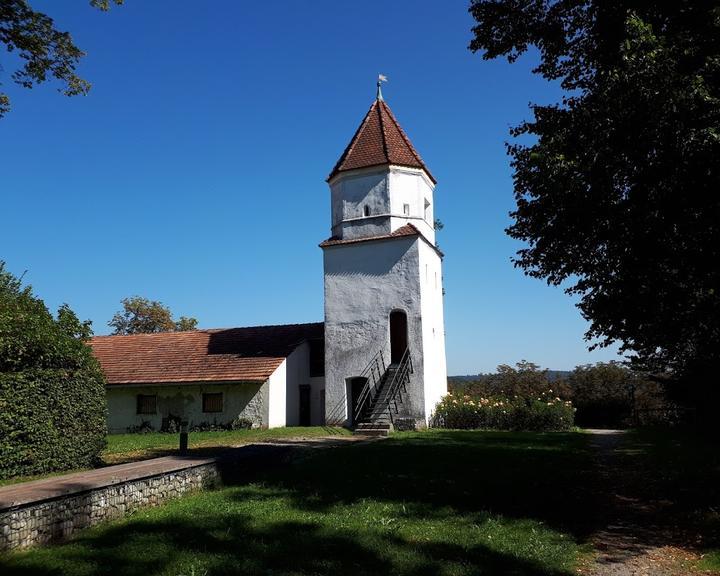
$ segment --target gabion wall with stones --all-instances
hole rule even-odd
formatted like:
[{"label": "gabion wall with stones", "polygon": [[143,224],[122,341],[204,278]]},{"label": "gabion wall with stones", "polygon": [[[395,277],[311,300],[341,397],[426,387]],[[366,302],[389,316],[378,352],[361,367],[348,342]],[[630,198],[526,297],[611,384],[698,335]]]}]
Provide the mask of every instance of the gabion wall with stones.
[{"label": "gabion wall with stones", "polygon": [[66,538],[78,530],[107,520],[120,518],[130,512],[144,506],[154,506],[192,490],[211,487],[217,483],[219,475],[218,464],[212,463],[186,469],[128,481],[83,492],[77,492],[51,500],[32,502],[0,511],[0,550],[16,549],[58,541]]}]

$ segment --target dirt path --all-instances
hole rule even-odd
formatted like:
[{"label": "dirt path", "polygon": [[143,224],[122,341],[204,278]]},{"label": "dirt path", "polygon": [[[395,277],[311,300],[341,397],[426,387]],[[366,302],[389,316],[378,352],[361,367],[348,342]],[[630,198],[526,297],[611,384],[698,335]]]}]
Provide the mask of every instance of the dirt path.
[{"label": "dirt path", "polygon": [[643,470],[628,470],[627,463],[621,462],[619,451],[623,449],[623,430],[589,430],[593,435],[591,444],[596,450],[598,465],[597,487],[607,495],[608,517],[607,524],[593,535],[591,542],[597,553],[594,562],[580,569],[579,573],[591,576],[685,576],[711,573],[695,570],[691,567],[699,558],[699,554],[688,545],[681,544],[688,539],[682,528],[670,522],[672,501],[655,498],[638,486],[638,482],[643,482]]}]

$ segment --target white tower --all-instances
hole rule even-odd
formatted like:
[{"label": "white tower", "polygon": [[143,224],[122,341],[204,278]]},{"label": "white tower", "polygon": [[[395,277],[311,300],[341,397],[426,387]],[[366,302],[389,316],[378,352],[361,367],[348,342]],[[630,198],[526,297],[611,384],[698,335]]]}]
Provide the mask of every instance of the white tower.
[{"label": "white tower", "polygon": [[447,381],[443,319],[442,254],[435,245],[433,194],[436,182],[387,106],[378,87],[378,96],[328,178],[331,194],[332,237],[320,244],[324,253],[325,326],[325,409],[327,422],[371,428],[426,426],[436,404],[447,391]]}]

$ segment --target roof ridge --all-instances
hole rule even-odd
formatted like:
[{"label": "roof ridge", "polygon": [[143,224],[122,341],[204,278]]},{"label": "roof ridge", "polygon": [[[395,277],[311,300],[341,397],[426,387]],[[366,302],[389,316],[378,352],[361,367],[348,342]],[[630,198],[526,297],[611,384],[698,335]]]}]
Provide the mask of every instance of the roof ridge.
[{"label": "roof ridge", "polygon": [[267,324],[261,325],[202,329],[181,331],[169,331],[148,333],[126,334],[117,334],[95,335],[91,337],[91,340],[105,338],[149,337],[175,335],[198,334],[209,334],[221,332],[229,330],[273,328],[305,327],[325,324],[322,321],[320,322],[297,323],[291,324]]},{"label": "roof ridge", "polygon": [[388,148],[388,140],[387,133],[385,125],[383,121],[383,113],[382,115],[383,106],[386,106],[384,100],[376,100],[376,103],[380,103],[377,107],[380,126],[381,131],[382,135],[382,140],[383,152],[386,159],[388,163],[392,163],[391,162],[390,156]]}]

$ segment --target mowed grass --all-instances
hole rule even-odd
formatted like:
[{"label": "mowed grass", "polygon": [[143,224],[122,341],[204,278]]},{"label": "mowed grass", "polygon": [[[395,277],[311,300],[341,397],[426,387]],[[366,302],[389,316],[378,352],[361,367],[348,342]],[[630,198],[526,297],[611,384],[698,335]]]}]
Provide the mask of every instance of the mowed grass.
[{"label": "mowed grass", "polygon": [[282,574],[287,575],[350,574],[446,575],[495,574],[530,575],[570,575],[586,549],[581,543],[596,521],[599,507],[593,503],[592,490],[583,490],[595,470],[586,435],[575,433],[542,434],[522,433],[434,431],[397,434],[385,441],[326,449],[307,449],[286,465],[245,471],[233,483],[215,491],[190,495],[158,508],[143,510],[121,521],[86,530],[68,544],[0,556],[0,572],[4,575],[156,575]]},{"label": "mowed grass", "polygon": [[716,572],[720,572],[720,550],[715,550],[710,552],[703,555],[697,566],[699,569],[715,573]]},{"label": "mowed grass", "polygon": [[[329,436],[346,436],[352,434],[349,430],[339,427],[293,427],[266,429],[195,432],[189,433],[189,447],[190,453],[198,456],[211,455],[224,448],[257,442],[264,442],[303,438],[317,438]],[[179,434],[153,432],[145,433],[110,434],[106,438],[107,444],[99,467],[176,454],[179,448]],[[73,470],[69,470],[29,476],[0,479],[0,486],[48,478],[86,470],[86,467]]]},{"label": "mowed grass", "polygon": [[[194,432],[189,433],[189,447],[191,451],[201,452],[201,449],[230,447],[249,443],[297,438],[315,438],[329,436],[350,435],[351,431],[340,427],[294,427],[263,429]],[[179,434],[153,432],[145,433],[111,434],[107,436],[107,445],[103,453],[103,460],[107,465],[120,462],[164,455],[175,452],[179,446]]]}]

